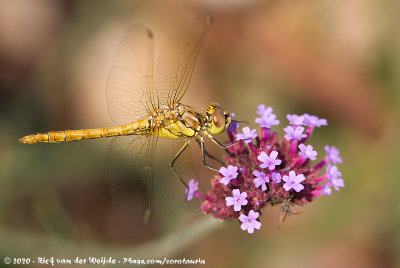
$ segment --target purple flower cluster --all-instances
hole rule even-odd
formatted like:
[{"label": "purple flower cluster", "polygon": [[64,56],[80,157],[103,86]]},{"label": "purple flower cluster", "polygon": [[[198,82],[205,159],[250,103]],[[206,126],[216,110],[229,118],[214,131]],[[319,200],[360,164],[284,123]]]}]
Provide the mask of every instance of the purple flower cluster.
[{"label": "purple flower cluster", "polygon": [[[283,139],[278,139],[277,132],[271,132],[271,127],[280,123],[276,118],[272,108],[259,105],[256,113],[260,116],[254,120],[260,125],[260,134],[248,127],[243,128],[242,133],[238,133],[236,128],[230,128],[228,133],[231,143],[237,140],[245,140],[226,149],[227,154],[225,159],[228,166],[220,169],[220,174],[211,180],[211,190],[206,193],[197,193],[197,184],[190,183],[196,187],[196,196],[201,202],[201,209],[217,218],[222,219],[237,218],[241,223],[241,229],[253,233],[255,229],[260,229],[261,224],[257,219],[261,213],[261,209],[267,205],[280,205],[282,210],[285,214],[293,214],[289,206],[290,204],[301,205],[307,202],[311,202],[315,197],[322,195],[332,195],[332,189],[338,190],[345,185],[336,164],[343,162],[339,155],[339,151],[333,146],[325,146],[326,155],[323,160],[315,164],[311,161],[316,160],[317,154],[312,145],[306,144],[315,127],[327,125],[327,120],[309,114],[297,115],[292,114],[286,115],[290,125],[284,128],[285,134]],[[193,196],[193,190],[188,189],[188,194]]]}]

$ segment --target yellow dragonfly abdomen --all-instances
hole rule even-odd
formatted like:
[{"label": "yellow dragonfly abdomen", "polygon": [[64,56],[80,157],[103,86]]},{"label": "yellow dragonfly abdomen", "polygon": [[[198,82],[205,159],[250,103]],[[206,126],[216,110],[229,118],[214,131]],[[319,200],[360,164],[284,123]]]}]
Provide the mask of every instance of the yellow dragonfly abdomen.
[{"label": "yellow dragonfly abdomen", "polygon": [[88,139],[101,138],[124,135],[132,135],[139,134],[141,135],[152,134],[155,128],[151,128],[151,120],[144,119],[125,125],[121,126],[104,128],[88,129],[74,130],[56,131],[52,131],[45,133],[41,133],[33,134],[22,137],[19,141],[22,143],[34,144],[37,143],[54,143],[74,141]]}]

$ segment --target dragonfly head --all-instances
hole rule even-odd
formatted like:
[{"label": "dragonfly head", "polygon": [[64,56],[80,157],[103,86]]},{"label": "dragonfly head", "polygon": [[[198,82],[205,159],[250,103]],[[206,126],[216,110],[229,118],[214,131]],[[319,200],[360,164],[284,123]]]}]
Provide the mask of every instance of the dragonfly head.
[{"label": "dragonfly head", "polygon": [[208,107],[206,111],[205,121],[207,129],[208,130],[210,134],[218,134],[224,131],[228,128],[232,121],[232,120],[231,116],[229,112],[223,109],[221,105],[216,103],[211,103]]}]

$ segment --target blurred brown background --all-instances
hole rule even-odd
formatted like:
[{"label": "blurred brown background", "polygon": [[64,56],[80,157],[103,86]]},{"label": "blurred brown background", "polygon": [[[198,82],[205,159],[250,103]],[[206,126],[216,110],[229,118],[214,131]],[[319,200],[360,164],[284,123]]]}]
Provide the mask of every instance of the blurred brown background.
[{"label": "blurred brown background", "polygon": [[[215,267],[400,267],[400,201],[397,193],[400,173],[399,136],[400,79],[399,72],[399,2],[394,0],[306,1],[217,0],[163,1],[1,0],[0,6],[0,258],[49,256],[69,258],[95,256],[118,256],[140,258],[156,257],[205,259],[208,265]],[[322,197],[304,207],[301,215],[291,217],[278,229],[279,213],[277,208],[266,209],[262,219],[262,228],[251,235],[241,231],[237,222],[221,223],[202,214],[197,203],[175,203],[160,192],[156,192],[156,207],[165,212],[157,223],[139,234],[127,235],[110,216],[110,200],[104,182],[103,163],[108,141],[102,140],[62,144],[29,146],[16,143],[19,137],[32,133],[54,130],[89,128],[112,126],[106,107],[105,86],[114,51],[126,27],[132,23],[148,25],[156,35],[156,50],[168,34],[185,15],[195,8],[205,8],[213,14],[214,22],[198,59],[191,84],[183,103],[203,108],[213,101],[219,102],[254,127],[256,105],[263,103],[274,108],[281,122],[279,129],[285,126],[287,113],[310,113],[328,119],[329,126],[315,131],[311,141],[322,158],[324,144],[334,145],[340,149],[345,164],[339,166],[346,184],[344,189],[328,197]],[[200,176],[211,177],[212,173],[204,170],[198,157],[193,161]],[[221,156],[221,151],[214,147],[211,152]]]}]

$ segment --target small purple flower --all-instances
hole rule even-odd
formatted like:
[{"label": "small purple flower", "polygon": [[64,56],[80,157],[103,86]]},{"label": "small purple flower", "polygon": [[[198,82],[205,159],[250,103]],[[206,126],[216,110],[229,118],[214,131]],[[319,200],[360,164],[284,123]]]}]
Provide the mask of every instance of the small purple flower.
[{"label": "small purple flower", "polygon": [[342,187],[342,189],[345,185],[344,184],[344,180],[341,178],[335,178],[333,179],[328,183],[333,186],[336,191],[338,191],[341,189],[338,187]]},{"label": "small purple flower", "polygon": [[274,171],[271,175],[272,180],[276,183],[280,183],[282,179],[282,177],[280,173],[275,172]]},{"label": "small purple flower", "polygon": [[239,125],[240,124],[236,121],[232,121],[228,128],[227,129],[228,132],[235,132],[237,129]]},{"label": "small purple flower", "polygon": [[341,163],[343,163],[343,161],[341,157],[339,157],[339,150],[334,146],[330,147],[327,145],[324,147],[327,154],[328,159],[334,164]]},{"label": "small purple flower", "polygon": [[278,152],[276,151],[272,151],[268,157],[268,154],[263,151],[258,155],[257,159],[263,163],[261,165],[260,163],[260,168],[264,168],[263,169],[268,167],[270,171],[275,169],[275,166],[280,165],[282,161],[278,159],[276,159],[278,155]]},{"label": "small purple flower", "polygon": [[257,177],[253,179],[253,182],[258,189],[261,185],[262,192],[263,191],[267,190],[266,182],[267,184],[269,181],[269,177],[263,172],[261,172],[257,170],[255,170],[254,172],[253,170],[253,175]]},{"label": "small purple flower", "polygon": [[242,222],[241,227],[242,230],[247,230],[249,234],[254,232],[254,229],[260,229],[261,225],[261,223],[256,219],[259,217],[259,213],[258,212],[254,212],[254,210],[250,210],[248,216],[242,214],[239,216],[239,220]]},{"label": "small purple flower", "polygon": [[341,172],[339,171],[338,170],[337,166],[333,166],[329,164],[328,164],[326,168],[327,175],[328,179],[328,183],[331,187],[332,185],[336,191],[339,191],[341,189],[338,187],[344,187],[344,181],[341,177]]},{"label": "small purple flower", "polygon": [[294,171],[290,171],[289,174],[289,176],[285,175],[283,176],[282,180],[286,182],[283,186],[283,188],[287,191],[291,190],[289,189],[293,189],[297,192],[299,192],[304,189],[304,186],[300,183],[305,180],[305,176],[302,174],[300,174],[296,175]]},{"label": "small purple flower", "polygon": [[224,176],[220,179],[220,183],[222,183],[225,185],[229,185],[227,184],[231,181],[229,180],[235,179],[238,175],[238,171],[237,173],[238,167],[231,165],[230,164],[227,168],[223,167],[220,168],[219,173]]},{"label": "small purple flower", "polygon": [[231,121],[232,119],[231,123],[227,129],[228,132],[232,132],[237,131],[235,130],[239,127],[239,123],[238,122],[233,120],[235,117],[235,113],[231,113]]},{"label": "small purple flower", "polygon": [[304,127],[300,126],[296,126],[295,128],[292,126],[287,126],[284,130],[286,133],[286,135],[284,136],[286,140],[300,140],[307,137],[307,135],[306,134],[302,134],[304,130]]},{"label": "small purple flower", "polygon": [[193,179],[192,178],[189,182],[188,187],[185,191],[186,196],[186,200],[189,201],[193,199],[193,195],[198,191],[198,182],[197,182]]},{"label": "small purple flower", "polygon": [[249,202],[246,200],[247,194],[248,193],[244,192],[240,193],[240,191],[239,189],[236,189],[232,190],[233,197],[227,197],[225,198],[226,204],[226,206],[234,206],[234,211],[240,211],[242,206],[246,205]]},{"label": "small purple flower", "polygon": [[337,178],[341,177],[341,172],[339,171],[338,170],[337,166],[329,164],[328,164],[326,168],[326,170],[328,178]]},{"label": "small purple flower", "polygon": [[311,126],[318,127],[322,126],[327,125],[327,120],[321,118],[321,119],[316,116],[307,114],[303,114],[304,119],[304,123],[307,125]]},{"label": "small purple flower", "polygon": [[300,116],[295,114],[287,114],[287,116],[286,116],[289,121],[289,124],[297,126],[303,125],[304,123],[304,116]]},{"label": "small purple flower", "polygon": [[313,150],[313,146],[311,145],[307,145],[306,147],[303,143],[298,146],[300,150],[299,154],[303,159],[307,159],[308,158],[312,160],[316,160],[317,152]]},{"label": "small purple flower", "polygon": [[322,194],[327,195],[331,195],[332,193],[331,189],[329,185],[330,184],[325,184],[323,185],[321,190]]},{"label": "small purple flower", "polygon": [[276,115],[271,113],[264,113],[260,118],[256,118],[255,121],[255,123],[260,124],[261,127],[270,128],[274,125],[277,125],[281,122],[278,120],[276,120]]},{"label": "small purple flower", "polygon": [[242,140],[246,142],[246,143],[250,143],[252,140],[253,139],[257,137],[256,130],[257,129],[250,130],[250,128],[248,127],[244,127],[243,129],[242,127],[243,134],[239,133],[236,135],[237,139],[238,140]]},{"label": "small purple flower", "polygon": [[268,114],[272,113],[273,109],[272,107],[268,107],[266,108],[264,104],[261,104],[257,106],[257,114],[261,116],[264,114]]}]

